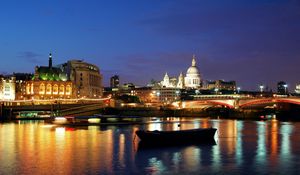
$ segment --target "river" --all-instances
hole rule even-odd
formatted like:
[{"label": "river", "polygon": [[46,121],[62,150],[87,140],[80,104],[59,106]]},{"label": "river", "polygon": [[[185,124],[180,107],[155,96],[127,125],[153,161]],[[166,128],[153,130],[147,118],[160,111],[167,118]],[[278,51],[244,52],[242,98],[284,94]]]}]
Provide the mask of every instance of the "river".
[{"label": "river", "polygon": [[[7,123],[0,123],[0,174],[100,174],[282,174],[287,175],[300,173],[300,122],[281,122],[276,120],[264,121],[225,120],[196,118],[153,118],[148,124],[138,125],[110,126],[64,127],[46,124],[42,121],[18,121]],[[139,148],[138,140],[135,136],[134,132],[139,129],[156,130],[174,130],[196,128],[214,127],[218,129],[215,137],[216,145],[191,145],[155,148]]]}]

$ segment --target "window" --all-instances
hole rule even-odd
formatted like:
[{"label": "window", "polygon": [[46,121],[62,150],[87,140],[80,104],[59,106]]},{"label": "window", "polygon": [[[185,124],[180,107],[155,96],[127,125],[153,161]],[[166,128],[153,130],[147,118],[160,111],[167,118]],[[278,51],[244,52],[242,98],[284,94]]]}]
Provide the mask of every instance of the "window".
[{"label": "window", "polygon": [[71,87],[72,86],[68,85],[66,87],[66,95],[70,95],[71,93]]},{"label": "window", "polygon": [[56,95],[58,94],[58,85],[56,83],[53,87],[53,94]]},{"label": "window", "polygon": [[43,82],[41,85],[40,83],[39,90],[39,94],[45,94],[45,84]]},{"label": "window", "polygon": [[60,95],[64,95],[65,88],[64,85],[60,85],[59,89],[59,93]]},{"label": "window", "polygon": [[52,92],[52,85],[51,84],[47,84],[46,89],[46,94],[51,94]]}]

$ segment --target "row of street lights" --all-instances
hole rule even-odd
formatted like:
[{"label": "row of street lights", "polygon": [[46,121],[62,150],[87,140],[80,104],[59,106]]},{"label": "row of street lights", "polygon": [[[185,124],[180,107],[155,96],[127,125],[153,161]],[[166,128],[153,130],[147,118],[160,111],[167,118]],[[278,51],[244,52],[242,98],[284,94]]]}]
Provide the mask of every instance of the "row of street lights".
[{"label": "row of street lights", "polygon": [[[264,92],[264,87],[265,89],[264,85],[259,85],[259,88],[261,93]],[[288,85],[286,84],[281,85],[285,88],[284,89],[285,94],[287,94],[287,91]]]}]

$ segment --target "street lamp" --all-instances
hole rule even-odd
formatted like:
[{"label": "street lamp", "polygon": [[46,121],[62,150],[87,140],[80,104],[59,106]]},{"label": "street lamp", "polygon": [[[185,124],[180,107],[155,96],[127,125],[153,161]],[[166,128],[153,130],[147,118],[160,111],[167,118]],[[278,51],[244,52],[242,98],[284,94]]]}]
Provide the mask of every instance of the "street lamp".
[{"label": "street lamp", "polygon": [[237,87],[237,91],[238,95],[241,89],[240,87]]},{"label": "street lamp", "polygon": [[287,94],[287,89],[288,85],[286,84],[283,85],[283,86],[285,89],[285,94]]},{"label": "street lamp", "polygon": [[216,88],[214,89],[214,90],[217,95],[219,90],[220,89]]},{"label": "street lamp", "polygon": [[263,84],[262,86],[261,84],[259,87],[260,89],[261,94],[262,93],[264,88]]}]

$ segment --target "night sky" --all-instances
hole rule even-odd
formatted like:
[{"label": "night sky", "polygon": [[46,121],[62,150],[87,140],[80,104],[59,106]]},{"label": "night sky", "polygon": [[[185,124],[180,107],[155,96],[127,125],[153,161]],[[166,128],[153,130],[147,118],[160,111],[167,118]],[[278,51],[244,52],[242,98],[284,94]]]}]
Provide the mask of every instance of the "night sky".
[{"label": "night sky", "polygon": [[221,79],[228,80],[236,80],[241,89],[257,90],[259,84],[265,84],[274,89],[278,81],[283,80],[289,84],[290,89],[294,89],[296,83],[300,83],[300,0],[205,0],[136,0],[78,1],[74,0],[22,1],[9,0],[0,2],[0,56],[1,60],[0,73],[25,72],[33,72],[36,65],[47,65],[49,51],[53,54],[53,64],[59,64],[71,59],[81,59],[99,66],[104,77],[104,84],[108,86],[110,75],[119,74],[122,83],[131,82],[138,85],[145,85],[152,79],[161,80],[166,71],[172,76],[178,76],[181,70],[184,74],[191,63],[192,55],[195,54],[197,58],[197,64],[204,79],[209,80]]}]

